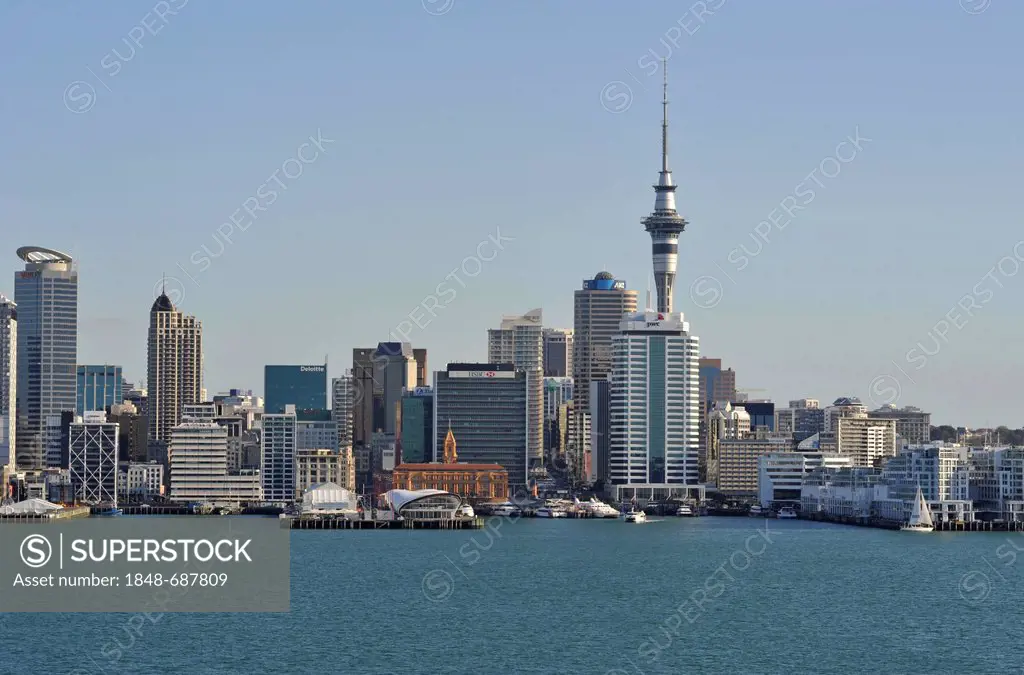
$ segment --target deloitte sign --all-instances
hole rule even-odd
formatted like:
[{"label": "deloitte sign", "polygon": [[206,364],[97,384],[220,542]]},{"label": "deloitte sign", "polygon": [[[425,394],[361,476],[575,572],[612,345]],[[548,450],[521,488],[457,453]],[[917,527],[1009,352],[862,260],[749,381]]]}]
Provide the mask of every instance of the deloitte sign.
[{"label": "deloitte sign", "polygon": [[300,366],[300,372],[321,373],[325,372],[325,366]]}]

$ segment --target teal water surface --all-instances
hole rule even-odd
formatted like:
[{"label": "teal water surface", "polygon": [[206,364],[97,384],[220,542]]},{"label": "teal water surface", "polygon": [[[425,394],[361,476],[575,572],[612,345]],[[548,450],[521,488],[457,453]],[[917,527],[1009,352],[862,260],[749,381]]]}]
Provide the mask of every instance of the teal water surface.
[{"label": "teal water surface", "polygon": [[1019,534],[904,533],[793,521],[708,517],[633,524],[611,521],[491,519],[491,529],[476,531],[297,531],[292,533],[292,611],[288,614],[167,614],[134,630],[127,614],[0,614],[0,673],[214,673],[251,675],[257,673],[581,673],[602,675],[683,673],[1021,673],[1024,663],[1020,602],[1024,599],[1024,537]]}]

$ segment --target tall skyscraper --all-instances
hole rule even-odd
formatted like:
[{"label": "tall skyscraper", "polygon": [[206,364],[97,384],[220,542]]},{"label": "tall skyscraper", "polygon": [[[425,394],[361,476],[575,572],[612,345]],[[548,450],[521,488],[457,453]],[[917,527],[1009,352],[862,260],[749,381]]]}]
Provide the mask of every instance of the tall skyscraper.
[{"label": "tall skyscraper", "polygon": [[418,379],[417,374],[418,365],[411,344],[402,342],[383,342],[378,345],[374,358],[374,375],[375,389],[380,396],[379,421],[375,426],[386,434],[395,435],[397,431],[398,410],[403,393],[407,390],[414,390]]},{"label": "tall skyscraper", "polygon": [[620,334],[613,338],[613,374],[610,385],[610,416],[609,470],[612,483],[618,485],[673,486],[698,484],[698,374],[699,342],[680,313],[667,314],[648,311],[635,314],[623,320]]},{"label": "tall skyscraper", "polygon": [[[17,312],[15,303],[0,293],[0,476],[3,472],[3,467],[9,466],[13,469],[16,464],[15,456],[16,444],[16,396],[17,374]],[[0,494],[5,494],[4,487],[0,485]]]},{"label": "tall skyscraper", "polygon": [[544,377],[572,377],[573,331],[568,329],[544,328],[543,333]]},{"label": "tall skyscraper", "polygon": [[338,428],[338,447],[342,449],[353,447],[353,416],[355,404],[355,383],[351,371],[347,371],[343,376],[332,379],[332,400],[331,415]]},{"label": "tall skyscraper", "polygon": [[[353,446],[368,446],[372,439],[373,430],[374,366],[373,356],[376,350],[372,348],[354,348],[353,353],[353,365],[352,372],[354,388],[353,423]],[[356,471],[360,472],[360,460],[357,452]]]},{"label": "tall skyscraper", "polygon": [[289,502],[293,500],[296,487],[296,458],[298,437],[295,405],[286,405],[284,412],[279,414],[263,414],[262,421],[261,482],[264,499],[270,502]]},{"label": "tall skyscraper", "polygon": [[44,436],[47,416],[75,411],[76,395],[78,274],[69,255],[50,249],[29,246],[17,249],[17,254],[25,263],[25,269],[15,275],[15,300],[18,312],[16,409],[17,421],[16,437],[18,465],[25,468],[40,468],[45,466]]},{"label": "tall skyscraper", "polygon": [[575,291],[574,306],[573,359],[574,403],[578,411],[590,411],[590,381],[606,378],[611,370],[612,360],[611,351],[612,337],[618,333],[623,316],[637,311],[638,296],[636,291],[626,289],[626,281],[616,279],[608,271],[599,272],[592,280],[584,280],[582,290]]},{"label": "tall skyscraper", "polygon": [[184,315],[175,308],[165,293],[161,293],[151,307],[148,343],[148,363],[147,374],[148,396],[146,407],[150,440],[170,442],[171,430],[181,422],[183,405],[203,402],[203,368],[202,323],[193,316]]},{"label": "tall skyscraper", "polygon": [[419,387],[402,397],[401,432],[399,436],[401,443],[401,462],[406,463],[428,463],[434,461],[433,453],[434,435],[433,422],[434,397],[432,389]]},{"label": "tall skyscraper", "polygon": [[522,491],[527,489],[528,465],[527,444],[528,440],[527,373],[517,370],[513,364],[485,364],[453,363],[448,365],[446,371],[436,371],[434,377],[434,441],[433,456],[440,459],[449,427],[458,441],[459,460],[473,464],[499,464],[507,470],[510,491]]},{"label": "tall skyscraper", "polygon": [[423,348],[415,348],[413,351],[413,356],[416,363],[416,387],[425,387],[430,386],[428,373],[427,358],[427,349]]},{"label": "tall skyscraper", "polygon": [[76,415],[82,416],[87,411],[104,411],[114,404],[119,404],[123,402],[123,382],[121,366],[101,365],[78,365],[76,380]]},{"label": "tall skyscraper", "polygon": [[664,76],[663,95],[662,150],[662,164],[658,182],[654,187],[656,194],[654,212],[642,220],[645,230],[651,235],[654,276],[657,292],[657,311],[663,313],[671,313],[673,308],[673,291],[677,267],[679,235],[683,232],[688,222],[676,212],[675,192],[676,188],[668,162],[668,123],[667,64],[663,59],[662,65]]},{"label": "tall skyscraper", "polygon": [[512,363],[517,370],[525,371],[527,382],[527,405],[529,410],[528,429],[528,455],[532,463],[536,465],[543,462],[544,432],[544,395],[543,372],[544,347],[541,309],[534,309],[521,316],[504,316],[499,329],[488,329],[488,363]]},{"label": "tall skyscraper", "polygon": [[324,411],[328,410],[327,397],[327,365],[265,365],[265,383],[264,412],[271,414],[282,414],[286,405],[294,405],[301,420],[304,412]]}]

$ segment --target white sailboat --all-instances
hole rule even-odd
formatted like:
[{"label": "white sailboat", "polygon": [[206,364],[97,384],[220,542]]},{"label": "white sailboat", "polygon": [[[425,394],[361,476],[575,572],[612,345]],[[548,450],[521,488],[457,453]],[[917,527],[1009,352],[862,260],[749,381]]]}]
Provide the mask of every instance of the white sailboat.
[{"label": "white sailboat", "polygon": [[918,486],[914,503],[910,517],[907,523],[900,527],[901,531],[930,532],[934,531],[934,526],[932,516],[927,503],[924,499],[920,486]]}]

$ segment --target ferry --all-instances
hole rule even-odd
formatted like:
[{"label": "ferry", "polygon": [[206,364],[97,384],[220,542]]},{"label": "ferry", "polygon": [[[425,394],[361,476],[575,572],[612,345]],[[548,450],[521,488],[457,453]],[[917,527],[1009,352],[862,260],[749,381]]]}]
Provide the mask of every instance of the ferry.
[{"label": "ferry", "polygon": [[626,523],[646,523],[646,514],[641,510],[632,510],[624,515],[624,519]]},{"label": "ferry", "polygon": [[798,517],[793,507],[787,506],[780,508],[777,514],[777,518],[782,519],[794,519]]},{"label": "ferry", "polygon": [[498,516],[517,516],[521,514],[520,509],[510,502],[505,502],[493,508],[492,514]]},{"label": "ferry", "polygon": [[536,511],[536,516],[540,518],[566,518],[567,514],[565,511],[557,508],[545,506]]},{"label": "ferry", "polygon": [[692,507],[686,504],[682,504],[677,508],[675,516],[688,517],[694,517],[696,514]]},{"label": "ferry", "polygon": [[472,506],[468,504],[464,504],[459,507],[455,513],[456,517],[469,518],[474,518],[475,514],[474,510]]}]

